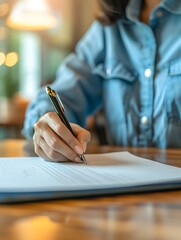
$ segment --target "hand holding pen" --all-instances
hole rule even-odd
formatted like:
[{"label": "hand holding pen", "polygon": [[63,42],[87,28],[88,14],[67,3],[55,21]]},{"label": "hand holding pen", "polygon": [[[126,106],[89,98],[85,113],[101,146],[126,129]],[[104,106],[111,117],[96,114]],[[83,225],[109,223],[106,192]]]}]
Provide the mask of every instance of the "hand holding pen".
[{"label": "hand holding pen", "polygon": [[84,154],[86,150],[87,144],[90,140],[91,137],[88,131],[75,124],[69,123],[66,117],[64,108],[62,103],[56,92],[49,87],[47,87],[46,90],[49,97],[53,105],[56,112],[49,112],[42,116],[37,122],[34,126],[34,134],[33,141],[34,139],[35,152],[41,157],[47,160],[54,161],[64,161],[68,160],[76,162],[82,162],[86,163],[86,158],[85,160]]},{"label": "hand holding pen", "polygon": [[[62,122],[69,130],[75,138],[76,138],[76,137],[75,133],[74,133],[72,128],[66,117],[65,112],[65,110],[62,102],[56,92],[48,86],[47,85],[46,90],[48,95],[59,117]],[[85,164],[86,162],[86,160],[83,153],[80,153],[80,158]]]}]

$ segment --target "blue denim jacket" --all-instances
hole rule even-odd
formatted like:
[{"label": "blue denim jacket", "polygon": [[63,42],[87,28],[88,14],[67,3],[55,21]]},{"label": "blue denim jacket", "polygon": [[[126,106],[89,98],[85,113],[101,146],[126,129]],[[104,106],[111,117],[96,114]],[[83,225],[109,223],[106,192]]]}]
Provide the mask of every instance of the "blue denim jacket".
[{"label": "blue denim jacket", "polygon": [[[141,4],[141,0],[131,0],[126,10],[126,15],[111,26],[103,26],[99,22],[95,21],[85,35],[76,46],[75,53],[70,54],[65,60],[58,70],[56,79],[51,86],[59,93],[64,104],[70,121],[85,126],[85,121],[87,116],[94,114],[101,109],[104,109],[107,126],[108,139],[111,144],[126,146],[155,146],[163,148],[170,147],[181,147],[181,1],[177,0],[164,0],[151,12],[149,26],[139,21],[139,16]],[[33,134],[33,126],[40,116],[53,109],[44,89],[41,89],[37,96],[28,108],[24,125],[24,135],[30,139]]]}]

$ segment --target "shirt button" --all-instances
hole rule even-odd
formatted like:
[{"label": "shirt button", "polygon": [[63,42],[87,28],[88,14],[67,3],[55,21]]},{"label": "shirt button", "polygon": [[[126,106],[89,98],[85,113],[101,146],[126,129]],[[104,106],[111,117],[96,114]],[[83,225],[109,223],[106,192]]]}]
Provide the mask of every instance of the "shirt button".
[{"label": "shirt button", "polygon": [[151,69],[147,68],[144,73],[145,77],[149,78],[152,74],[152,73]]},{"label": "shirt button", "polygon": [[141,122],[143,125],[147,125],[148,123],[148,117],[147,116],[143,116],[141,119]]}]

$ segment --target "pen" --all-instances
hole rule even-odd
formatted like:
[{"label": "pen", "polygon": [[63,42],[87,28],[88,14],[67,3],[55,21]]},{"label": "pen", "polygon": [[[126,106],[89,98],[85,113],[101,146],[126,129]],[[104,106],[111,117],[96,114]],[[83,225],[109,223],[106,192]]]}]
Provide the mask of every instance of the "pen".
[{"label": "pen", "polygon": [[[73,135],[75,137],[76,137],[70,124],[66,117],[65,112],[65,110],[62,102],[55,90],[51,89],[48,85],[46,88],[46,91],[54,107],[56,112],[58,115],[60,119]],[[83,153],[80,157],[83,162],[87,164],[87,162]]]}]

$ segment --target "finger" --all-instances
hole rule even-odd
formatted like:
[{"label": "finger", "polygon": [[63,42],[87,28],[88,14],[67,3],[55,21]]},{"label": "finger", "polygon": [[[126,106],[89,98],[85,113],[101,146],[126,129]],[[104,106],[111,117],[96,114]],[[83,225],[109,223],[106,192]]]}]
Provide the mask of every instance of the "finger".
[{"label": "finger", "polygon": [[[64,161],[68,161],[68,159],[67,159],[63,156],[58,156],[58,159],[53,159],[52,156],[48,156],[45,151],[44,149],[45,147],[47,151],[48,147],[47,147],[45,142],[43,138],[40,138],[39,144],[34,143],[34,149],[36,154],[42,158],[49,161],[57,161],[61,162]],[[43,145],[43,149],[42,147]]]},{"label": "finger", "polygon": [[37,136],[37,135],[36,131],[33,136],[34,150],[34,151],[36,154],[37,155],[42,158],[46,160],[52,160],[49,158],[48,157],[43,151],[40,146],[40,142],[41,136]]},{"label": "finger", "polygon": [[[34,146],[34,150],[37,155],[45,160],[49,161],[53,161],[53,160],[49,158],[38,144],[35,144]],[[65,159],[61,159],[61,162],[68,161],[66,158]]]},{"label": "finger", "polygon": [[91,139],[91,133],[85,129],[80,127],[80,126],[77,125],[72,123],[73,124],[71,124],[75,133],[77,137],[77,140],[80,142],[83,149],[84,153],[86,152],[87,144]]},{"label": "finger", "polygon": [[[42,158],[43,156],[45,160],[47,160],[57,162],[61,162],[68,161],[68,159],[63,155],[55,151],[48,146],[46,142],[42,137],[39,145],[40,143],[39,148],[38,150],[37,148],[38,153],[41,154]],[[77,161],[78,162],[82,162],[81,160],[79,161]],[[74,161],[76,162],[76,159]]]},{"label": "finger", "polygon": [[78,162],[82,162],[82,161],[77,153],[65,143],[63,142],[61,138],[54,133],[48,126],[44,126],[44,131],[42,131],[42,136],[48,147],[48,149],[44,148],[45,150],[51,152],[52,155],[54,151],[62,155],[68,159],[72,161]]},{"label": "finger", "polygon": [[77,153],[80,155],[83,154],[83,150],[81,145],[79,141],[74,137],[70,131],[61,121],[56,113],[51,112],[44,115],[45,120],[51,129],[59,136],[60,136],[63,141],[68,145]]},{"label": "finger", "polygon": [[[47,122],[47,118],[46,120],[44,116],[34,125],[35,133],[35,137],[34,141],[37,142],[39,138],[39,136],[42,136],[45,140],[50,148],[58,152],[68,158],[69,160],[77,162],[82,162],[79,156],[81,154],[76,152],[82,152],[80,151],[75,152],[75,150],[73,149],[64,142],[50,127]],[[57,116],[57,114],[56,113],[52,113],[52,118],[56,118]],[[74,138],[72,134],[71,136],[73,138]],[[63,124],[61,122],[58,123],[61,124],[59,123]],[[59,120],[58,118],[58,121],[61,121]]]}]

